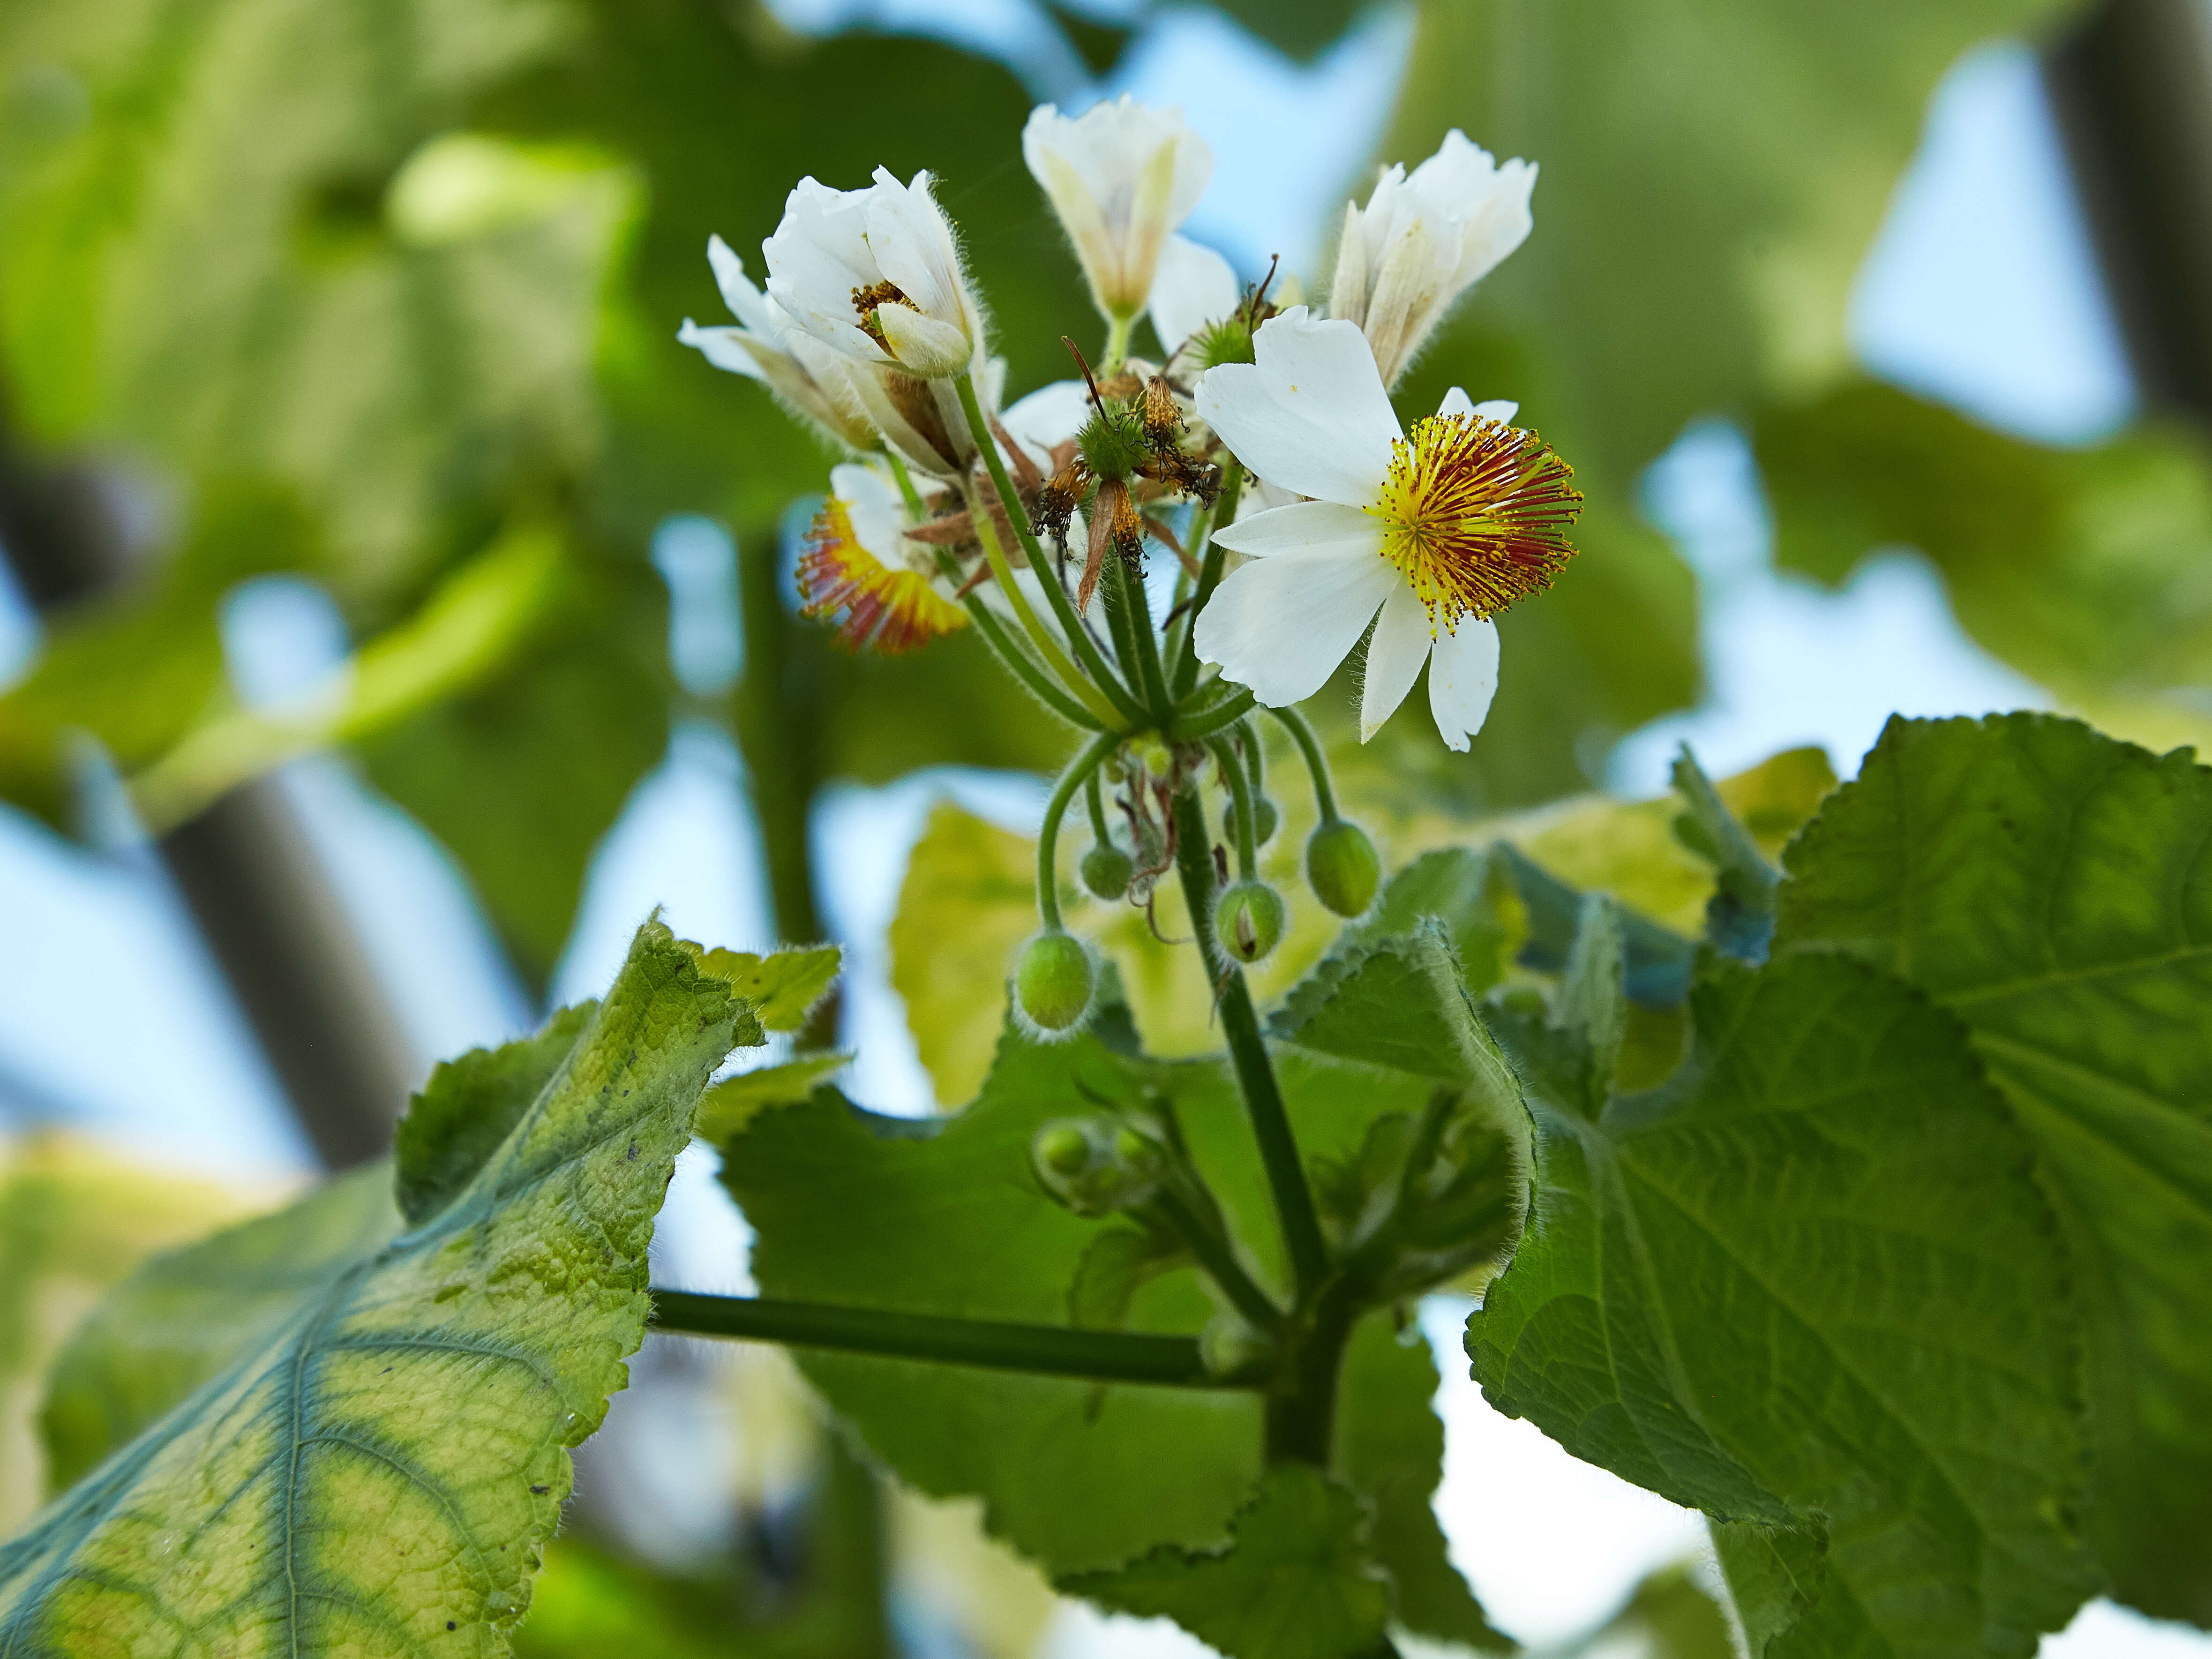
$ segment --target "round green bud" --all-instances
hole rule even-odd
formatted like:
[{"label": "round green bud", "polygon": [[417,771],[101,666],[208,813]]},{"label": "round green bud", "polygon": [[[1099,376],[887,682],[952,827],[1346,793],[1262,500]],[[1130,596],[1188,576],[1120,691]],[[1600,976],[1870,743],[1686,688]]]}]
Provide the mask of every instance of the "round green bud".
[{"label": "round green bud", "polygon": [[1340,916],[1354,917],[1364,914],[1373,902],[1379,886],[1381,869],[1377,851],[1369,836],[1354,823],[1340,819],[1320,823],[1310,836],[1305,854],[1308,882],[1321,902]]},{"label": "round green bud", "polygon": [[1164,743],[1154,739],[1146,742],[1136,750],[1135,757],[1152,776],[1161,778],[1168,776],[1173,766],[1173,751]]},{"label": "round green bud", "polygon": [[1218,901],[1214,918],[1216,933],[1224,950],[1237,961],[1249,964],[1264,958],[1279,942],[1285,927],[1285,911],[1282,897],[1273,888],[1259,880],[1240,880],[1225,889]]},{"label": "round green bud", "polygon": [[1082,857],[1079,866],[1080,877],[1085,888],[1098,899],[1112,902],[1125,897],[1134,874],[1135,863],[1128,853],[1109,841],[1094,844]]},{"label": "round green bud", "polygon": [[1080,1127],[1061,1121],[1040,1128],[1032,1143],[1032,1155],[1040,1170],[1063,1179],[1071,1179],[1084,1173],[1091,1159],[1091,1142]]},{"label": "round green bud", "polygon": [[1149,1178],[1158,1174],[1164,1164],[1164,1151],[1157,1140],[1133,1126],[1125,1125],[1118,1130],[1114,1141],[1114,1154],[1117,1162],[1139,1177]]},{"label": "round green bud", "polygon": [[1054,931],[1037,934],[1024,949],[1017,965],[1014,979],[1017,1002],[1021,1012],[1041,1030],[1050,1034],[1068,1031],[1080,1023],[1091,1001],[1095,977],[1090,957],[1080,941],[1066,933]]},{"label": "round green bud", "polygon": [[1200,370],[1233,363],[1250,364],[1255,362],[1253,331],[1241,316],[1235,316],[1202,329],[1188,343],[1188,350],[1196,357]]},{"label": "round green bud", "polygon": [[[1277,807],[1270,798],[1261,794],[1255,797],[1255,846],[1263,846],[1272,839],[1279,827],[1279,815]],[[1233,840],[1237,835],[1237,813],[1233,795],[1224,808],[1224,833]]]}]

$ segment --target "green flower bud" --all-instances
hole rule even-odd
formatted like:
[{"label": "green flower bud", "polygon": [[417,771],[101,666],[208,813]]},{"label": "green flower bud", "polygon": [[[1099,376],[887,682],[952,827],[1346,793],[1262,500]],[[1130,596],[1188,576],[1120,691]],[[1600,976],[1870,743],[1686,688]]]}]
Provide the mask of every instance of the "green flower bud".
[{"label": "green flower bud", "polygon": [[1130,854],[1109,841],[1095,843],[1084,855],[1079,865],[1080,876],[1085,888],[1098,899],[1111,902],[1125,897],[1134,874],[1135,864]]},{"label": "green flower bud", "polygon": [[1088,1169],[1091,1157],[1091,1144],[1082,1128],[1076,1124],[1062,1121],[1048,1125],[1038,1131],[1032,1143],[1032,1156],[1040,1170],[1064,1180],[1081,1175]]},{"label": "green flower bud", "polygon": [[1285,912],[1282,897],[1270,885],[1257,880],[1241,880],[1226,888],[1218,902],[1214,918],[1216,933],[1224,950],[1237,961],[1249,964],[1267,957],[1279,941],[1285,927]]},{"label": "green flower bud", "polygon": [[1080,941],[1064,932],[1041,933],[1030,941],[1019,958],[1014,977],[1016,1000],[1021,1013],[1043,1033],[1065,1033],[1078,1026],[1090,1008],[1096,978],[1089,954]]},{"label": "green flower bud", "polygon": [[1139,1179],[1149,1180],[1158,1176],[1166,1163],[1165,1151],[1159,1142],[1133,1126],[1125,1125],[1116,1132],[1114,1145],[1114,1155],[1118,1163]]},{"label": "green flower bud", "polygon": [[1374,902],[1380,881],[1380,861],[1376,848],[1366,834],[1355,824],[1338,818],[1318,825],[1309,838],[1306,852],[1307,880],[1318,898],[1332,912],[1348,918],[1363,915]]},{"label": "green flower bud", "polygon": [[[1261,794],[1255,797],[1255,846],[1263,846],[1272,839],[1279,825],[1279,815],[1277,807],[1270,798]],[[1232,796],[1224,808],[1224,833],[1233,842],[1237,836],[1237,816],[1235,799]]]}]

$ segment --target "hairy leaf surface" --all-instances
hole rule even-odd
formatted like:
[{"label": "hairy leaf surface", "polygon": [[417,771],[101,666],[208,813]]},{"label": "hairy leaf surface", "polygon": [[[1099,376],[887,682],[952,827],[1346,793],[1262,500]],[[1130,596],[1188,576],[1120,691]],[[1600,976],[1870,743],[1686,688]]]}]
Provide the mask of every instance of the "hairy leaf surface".
[{"label": "hairy leaf surface", "polygon": [[2161,758],[2053,716],[2014,714],[1978,721],[1893,721],[1862,769],[1790,851],[1778,946],[1850,950],[1909,979],[1968,1025],[1977,1050],[2036,1143],[2066,1231],[2081,1320],[2091,1437],[2089,1536],[2122,1595],[2148,1611],[2212,1624],[2212,774],[2182,750]]},{"label": "hairy leaf surface", "polygon": [[[341,1650],[501,1653],[571,1482],[568,1449],[595,1428],[646,1326],[645,1255],[653,1221],[706,1077],[750,1023],[745,1006],[697,967],[697,951],[648,922],[605,1001],[564,1052],[543,1041],[511,1060],[447,1069],[433,1089],[474,1094],[493,1115],[526,1104],[473,1175],[410,1170],[414,1194],[450,1193],[416,1224],[406,1227],[370,1172],[331,1185],[288,1210],[151,1264],[118,1293],[62,1365],[54,1413],[83,1455],[161,1413],[0,1552],[0,1649],[27,1656],[84,1652],[98,1643],[246,1653]],[[100,1410],[98,1380],[135,1372],[168,1386],[125,1398],[119,1410]],[[406,1158],[452,1138],[426,1131]]]},{"label": "hairy leaf surface", "polygon": [[1808,1618],[1869,1627],[1868,1654],[2028,1654],[2039,1632],[2063,1626],[2092,1581],[2065,1521],[2081,1477],[2072,1336],[2053,1218],[2027,1173],[2027,1143],[1981,1074],[1956,1024],[1896,981],[1844,958],[1796,958],[1758,974],[1713,960],[1693,993],[1694,1046],[1676,1077],[1650,1092],[1613,1097],[1594,1122],[1539,1092],[1542,1177],[1528,1238],[1468,1327],[1474,1372],[1495,1405],[1531,1419],[1577,1455],[1725,1522],[1827,1528],[1826,1588]]}]

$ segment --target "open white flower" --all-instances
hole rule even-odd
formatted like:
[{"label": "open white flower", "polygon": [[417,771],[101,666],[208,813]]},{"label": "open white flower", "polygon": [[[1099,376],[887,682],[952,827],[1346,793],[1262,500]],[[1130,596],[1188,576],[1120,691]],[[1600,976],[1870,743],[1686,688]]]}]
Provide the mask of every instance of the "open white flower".
[{"label": "open white flower", "polygon": [[1180,109],[1153,109],[1125,95],[1070,119],[1048,103],[1033,109],[1023,132],[1024,159],[1046,193],[1072,240],[1098,307],[1110,319],[1125,324],[1144,311],[1152,296],[1155,271],[1168,234],[1188,216],[1212,174],[1211,149],[1185,124]]},{"label": "open white flower", "polygon": [[838,441],[854,449],[869,449],[878,442],[878,433],[855,390],[848,361],[843,355],[787,324],[773,304],[745,275],[742,259],[716,234],[708,240],[708,260],[726,304],[738,320],[738,326],[701,327],[687,316],[677,337],[680,343],[697,348],[715,367],[761,381],[790,409]]},{"label": "open white flower", "polygon": [[1298,702],[1319,690],[1381,611],[1367,654],[1360,722],[1364,742],[1400,704],[1428,660],[1431,711],[1448,745],[1463,751],[1485,720],[1498,683],[1498,641],[1492,615],[1542,587],[1573,553],[1565,534],[1580,508],[1570,468],[1532,433],[1509,425],[1515,404],[1474,404],[1455,388],[1435,416],[1401,430],[1364,336],[1347,320],[1313,320],[1301,306],[1263,324],[1255,337],[1256,363],[1212,368],[1196,389],[1197,410],[1249,471],[1279,487],[1315,498],[1264,511],[1215,532],[1222,545],[1253,556],[1224,580],[1195,623],[1198,652],[1271,708]]},{"label": "open white flower", "polygon": [[796,570],[805,615],[821,619],[836,618],[838,638],[852,651],[870,647],[884,655],[902,654],[967,625],[969,617],[945,590],[935,548],[906,536],[907,508],[896,481],[878,464],[852,463],[832,468],[830,493],[809,532]]},{"label": "open white flower", "polygon": [[932,197],[930,174],[919,172],[908,185],[879,167],[870,187],[836,191],[807,177],[791,192],[778,230],[763,242],[769,295],[800,330],[864,364],[894,367],[927,380],[967,374],[979,359],[983,328],[949,223]]},{"label": "open white flower", "polygon": [[1454,128],[1437,153],[1408,174],[1396,163],[1383,172],[1364,209],[1348,204],[1329,300],[1329,314],[1363,328],[1387,386],[1395,383],[1428,333],[1457,297],[1520,246],[1533,228],[1530,198],[1537,174],[1536,165],[1516,158],[1502,165]]}]

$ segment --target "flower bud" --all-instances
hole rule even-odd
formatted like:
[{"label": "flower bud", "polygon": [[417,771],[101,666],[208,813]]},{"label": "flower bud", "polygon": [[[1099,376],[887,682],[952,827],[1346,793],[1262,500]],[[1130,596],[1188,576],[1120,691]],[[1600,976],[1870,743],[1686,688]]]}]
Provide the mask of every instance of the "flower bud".
[{"label": "flower bud", "polygon": [[1014,977],[1016,998],[1020,1012],[1042,1032],[1048,1035],[1067,1032],[1079,1025],[1089,1009],[1096,980],[1089,953],[1079,940],[1061,931],[1042,932],[1030,940],[1019,958]]},{"label": "flower bud", "polygon": [[1033,1158],[1040,1169],[1064,1179],[1076,1176],[1087,1170],[1092,1156],[1090,1139],[1082,1128],[1076,1124],[1063,1121],[1049,1124],[1037,1133],[1032,1144]]},{"label": "flower bud", "polygon": [[1230,885],[1220,896],[1215,910],[1215,930],[1223,949],[1236,960],[1249,964],[1265,957],[1280,939],[1286,915],[1282,898],[1273,887],[1257,880],[1242,880]]},{"label": "flower bud", "polygon": [[1079,1215],[1094,1218],[1142,1206],[1153,1198],[1170,1161],[1165,1146],[1140,1125],[1114,1115],[1102,1115],[1083,1118],[1054,1120],[1040,1128],[1031,1141],[1031,1164],[1039,1182],[1051,1197]]},{"label": "flower bud", "polygon": [[1318,825],[1309,838],[1306,852],[1306,872],[1309,883],[1317,897],[1332,913],[1351,918],[1364,914],[1373,902],[1380,883],[1379,856],[1370,837],[1354,823],[1337,818]]},{"label": "flower bud", "polygon": [[[1278,809],[1270,798],[1260,793],[1255,796],[1255,846],[1263,846],[1273,838],[1280,821]],[[1224,811],[1224,833],[1233,841],[1237,836],[1238,822],[1235,799],[1231,796]]]},{"label": "flower bud", "polygon": [[1110,902],[1125,897],[1134,874],[1134,863],[1129,854],[1111,842],[1100,842],[1093,845],[1080,860],[1079,872],[1084,885],[1094,896]]}]

